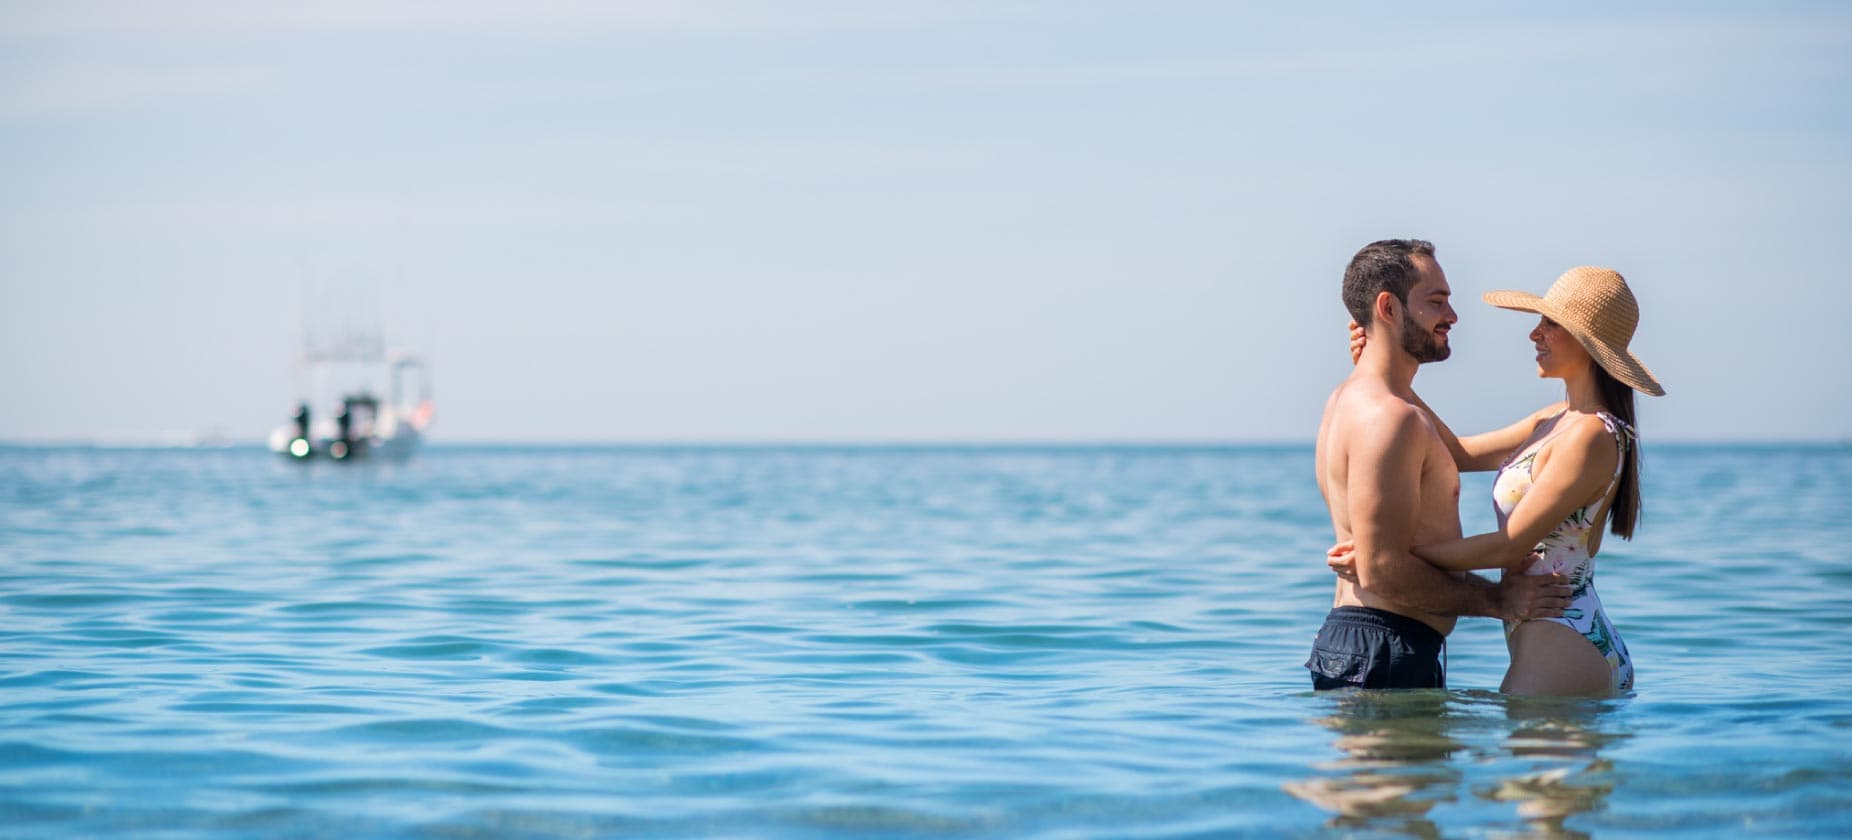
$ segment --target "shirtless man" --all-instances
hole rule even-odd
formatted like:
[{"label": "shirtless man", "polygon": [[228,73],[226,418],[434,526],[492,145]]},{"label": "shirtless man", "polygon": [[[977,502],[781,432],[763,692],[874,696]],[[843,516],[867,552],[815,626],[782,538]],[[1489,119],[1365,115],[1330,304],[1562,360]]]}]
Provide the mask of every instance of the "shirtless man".
[{"label": "shirtless man", "polygon": [[1497,585],[1469,574],[1449,575],[1409,553],[1412,546],[1457,539],[1462,535],[1458,514],[1459,472],[1411,384],[1420,364],[1449,357],[1448,332],[1457,317],[1449,302],[1450,289],[1429,242],[1417,240],[1384,240],[1367,245],[1353,258],[1344,275],[1343,299],[1354,321],[1365,326],[1367,340],[1354,371],[1329,397],[1318,434],[1315,462],[1318,483],[1329,510],[1338,542],[1355,541],[1355,580],[1337,580],[1334,607],[1321,628],[1308,661],[1314,688],[1445,688],[1442,654],[1445,638],[1461,615],[1524,619],[1560,615],[1570,590],[1561,576],[1507,576]]}]

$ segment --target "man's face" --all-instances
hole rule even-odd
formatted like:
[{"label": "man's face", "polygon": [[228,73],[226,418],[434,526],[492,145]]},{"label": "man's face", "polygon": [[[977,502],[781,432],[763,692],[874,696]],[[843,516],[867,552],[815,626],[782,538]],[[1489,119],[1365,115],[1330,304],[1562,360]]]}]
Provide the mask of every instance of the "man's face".
[{"label": "man's face", "polygon": [[1447,360],[1451,351],[1447,334],[1458,316],[1450,305],[1450,289],[1443,271],[1435,260],[1418,255],[1412,259],[1419,272],[1419,279],[1410,289],[1402,323],[1402,349],[1420,363]]}]

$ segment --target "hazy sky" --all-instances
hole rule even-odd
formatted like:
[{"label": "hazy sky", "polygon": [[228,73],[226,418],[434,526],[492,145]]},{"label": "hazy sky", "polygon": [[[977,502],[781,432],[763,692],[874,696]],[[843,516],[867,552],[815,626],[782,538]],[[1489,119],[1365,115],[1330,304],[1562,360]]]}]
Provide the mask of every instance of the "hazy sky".
[{"label": "hazy sky", "polygon": [[1224,2],[999,1],[259,3],[0,2],[0,441],[117,439],[211,430],[254,441],[283,420],[294,397],[289,372],[306,314],[333,307],[385,325],[391,343],[424,349],[435,363],[440,441],[1310,441],[1324,397],[1348,369],[1338,283],[1349,255],[1372,239],[1412,235],[1435,241],[1461,306],[1453,360],[1424,369],[1416,385],[1462,432],[1509,421],[1558,394],[1531,366],[1530,317],[1481,305],[1478,293],[1499,287],[1541,291],[1571,265],[1606,264],[1626,274],[1644,309],[1634,347],[1670,391],[1641,407],[1648,439],[1852,439],[1852,379],[1842,358],[1852,289],[1852,5],[1841,3],[1581,3],[1313,4],[1315,12]]}]

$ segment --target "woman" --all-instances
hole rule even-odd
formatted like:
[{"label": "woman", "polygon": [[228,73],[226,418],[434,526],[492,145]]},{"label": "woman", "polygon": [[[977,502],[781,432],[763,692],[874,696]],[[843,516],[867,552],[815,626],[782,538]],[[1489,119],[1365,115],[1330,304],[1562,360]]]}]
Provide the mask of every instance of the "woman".
[{"label": "woman", "polygon": [[[1500,690],[1515,694],[1605,696],[1632,690],[1634,669],[1625,645],[1609,620],[1594,587],[1593,558],[1599,549],[1604,521],[1614,535],[1630,540],[1639,515],[1639,457],[1632,391],[1661,396],[1665,392],[1646,367],[1627,348],[1638,321],[1638,304],[1621,276],[1608,268],[1578,267],[1563,274],[1543,297],[1508,290],[1484,294],[1485,301],[1500,308],[1538,313],[1543,317],[1532,333],[1539,376],[1564,380],[1565,399],[1500,430],[1459,439],[1428,410],[1461,471],[1498,470],[1492,491],[1499,529],[1451,542],[1415,547],[1414,554],[1447,571],[1498,569],[1535,574],[1563,573],[1572,585],[1571,603],[1561,617],[1507,623],[1505,629],[1512,660]],[[1333,547],[1330,565],[1341,575],[1351,576],[1350,543]],[[1353,323],[1352,352],[1360,350],[1363,339]]]}]

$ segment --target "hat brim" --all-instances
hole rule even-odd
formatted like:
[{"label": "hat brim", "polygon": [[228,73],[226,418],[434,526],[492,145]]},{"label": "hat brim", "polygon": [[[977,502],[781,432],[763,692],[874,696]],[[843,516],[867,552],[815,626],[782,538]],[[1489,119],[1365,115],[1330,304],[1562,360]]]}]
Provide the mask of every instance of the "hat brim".
[{"label": "hat brim", "polygon": [[1663,387],[1639,358],[1623,347],[1616,347],[1596,340],[1571,319],[1564,319],[1546,299],[1530,293],[1511,290],[1485,292],[1481,298],[1490,305],[1507,310],[1537,313],[1549,318],[1569,331],[1604,369],[1616,379],[1638,391],[1653,396],[1663,396],[1665,392]]}]

